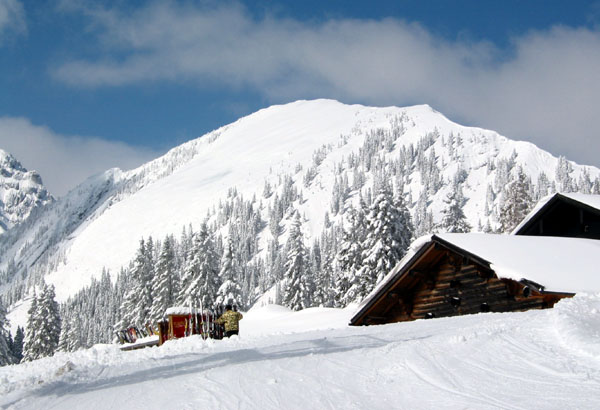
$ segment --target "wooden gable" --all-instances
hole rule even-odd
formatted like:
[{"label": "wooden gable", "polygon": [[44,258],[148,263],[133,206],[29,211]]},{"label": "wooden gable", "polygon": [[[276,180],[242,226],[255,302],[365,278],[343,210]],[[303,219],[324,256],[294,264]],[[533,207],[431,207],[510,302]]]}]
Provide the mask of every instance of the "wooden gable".
[{"label": "wooden gable", "polygon": [[552,307],[559,300],[564,297],[571,297],[572,293],[545,292],[542,286],[532,282],[498,278],[488,262],[453,245],[435,236],[408,261],[393,276],[359,311],[351,320],[350,325],[362,325],[381,324],[427,318],[443,317],[486,312],[496,312],[519,311]]},{"label": "wooden gable", "polygon": [[564,195],[556,194],[522,225],[515,233],[515,235],[542,236],[576,237],[581,238],[596,239],[600,239],[600,209],[591,206]]}]

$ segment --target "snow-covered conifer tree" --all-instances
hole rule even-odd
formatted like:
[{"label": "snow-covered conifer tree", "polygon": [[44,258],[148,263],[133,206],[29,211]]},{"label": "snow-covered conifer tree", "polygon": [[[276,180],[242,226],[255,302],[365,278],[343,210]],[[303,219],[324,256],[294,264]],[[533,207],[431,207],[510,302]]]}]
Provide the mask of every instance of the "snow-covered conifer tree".
[{"label": "snow-covered conifer tree", "polygon": [[555,174],[556,183],[558,191],[566,193],[572,192],[576,190],[575,184],[571,175],[573,171],[573,167],[571,163],[563,156],[559,156],[558,162],[556,167]]},{"label": "snow-covered conifer tree", "polygon": [[595,195],[600,195],[600,177],[596,177],[592,186],[591,193]]},{"label": "snow-covered conifer tree", "polygon": [[321,305],[325,307],[331,307],[335,306],[335,300],[334,279],[337,273],[337,266],[336,262],[337,246],[334,229],[324,231],[321,236],[320,247],[321,258],[320,269],[318,276],[315,272],[315,295],[313,305]]},{"label": "snow-covered conifer tree", "polygon": [[22,361],[31,361],[40,357],[37,334],[40,320],[38,312],[38,296],[34,293],[31,304],[28,310],[28,317],[25,331],[25,335],[23,351],[23,357]]},{"label": "snow-covered conifer tree", "polygon": [[32,304],[28,312],[29,316],[27,325],[23,357],[23,361],[29,361],[53,355],[58,346],[60,335],[61,323],[58,305],[55,299],[54,286],[45,284],[39,297],[34,297]]},{"label": "snow-covered conifer tree", "polygon": [[443,217],[439,227],[440,230],[444,232],[457,233],[463,233],[470,232],[472,227],[469,224],[463,211],[463,207],[465,200],[462,191],[461,185],[456,182],[444,201],[446,205],[442,211]]},{"label": "snow-covered conifer tree", "polygon": [[152,306],[150,313],[152,322],[156,322],[160,320],[168,308],[174,305],[179,292],[178,285],[178,280],[175,269],[176,259],[174,249],[174,239],[170,236],[166,236],[163,242],[155,271],[155,275],[152,282],[153,295]]},{"label": "snow-covered conifer tree", "polygon": [[11,344],[9,341],[10,339],[9,332],[7,329],[8,325],[8,321],[6,317],[6,311],[1,301],[0,302],[0,366],[4,366],[6,365],[15,363],[16,359],[13,353],[14,346],[14,340]]},{"label": "snow-covered conifer tree", "polygon": [[309,253],[309,269],[312,274],[314,283],[314,291],[312,295],[312,304],[315,306],[325,306],[329,303],[331,288],[331,284],[330,271],[327,269],[323,269],[323,256],[320,243],[317,239],[313,244],[312,248]]},{"label": "snow-covered conifer tree", "polygon": [[24,335],[24,331],[22,327],[18,325],[16,333],[13,340],[12,352],[16,363],[18,363],[22,360],[23,354]]},{"label": "snow-covered conifer tree", "polygon": [[143,238],[141,239],[132,270],[130,272],[130,286],[123,299],[120,309],[121,320],[117,326],[120,329],[133,325],[143,325],[150,320],[150,310],[152,306],[151,279],[150,275],[151,271],[149,265],[152,259],[147,254],[148,248]]},{"label": "snow-covered conifer tree", "polygon": [[269,286],[273,284],[273,282],[281,280],[283,277],[283,270],[282,252],[280,252],[280,247],[279,243],[278,238],[274,238],[274,240],[268,242],[267,251],[267,263],[269,274],[270,280],[265,283],[265,286]]},{"label": "snow-covered conifer tree", "polygon": [[70,319],[66,336],[65,345],[66,351],[75,351],[85,347],[84,338],[83,332],[82,319],[80,315],[73,315]]},{"label": "snow-covered conifer tree", "polygon": [[232,232],[230,231],[221,262],[221,268],[219,274],[220,279],[222,283],[218,290],[216,300],[216,304],[230,304],[240,306],[242,306],[242,290],[236,279],[239,276],[236,271],[237,269],[237,265],[234,261]]},{"label": "snow-covered conifer tree", "polygon": [[215,299],[218,288],[218,263],[214,248],[214,243],[206,223],[202,223],[199,231],[195,234],[192,254],[190,259],[184,270],[182,281],[182,289],[179,295],[177,304],[185,306],[200,307],[211,307],[215,304]]},{"label": "snow-covered conifer tree", "polygon": [[503,191],[502,201],[499,218],[501,231],[506,233],[512,231],[528,214],[533,205],[530,193],[531,182],[520,167],[518,167],[515,179],[507,185]]},{"label": "snow-covered conifer tree", "polygon": [[151,317],[150,313],[153,303],[153,283],[155,275],[156,258],[155,251],[155,245],[151,236],[150,236],[146,242],[146,250],[144,254],[143,268],[141,272],[142,274],[142,280],[140,283],[140,307],[144,307],[139,310],[137,323],[142,325],[149,321]]},{"label": "snow-covered conifer tree", "polygon": [[58,304],[55,300],[55,293],[54,286],[52,285],[45,284],[38,305],[41,317],[41,326],[38,330],[38,336],[41,340],[41,344],[43,349],[43,356],[52,356],[56,350],[59,341],[61,325],[61,321]]},{"label": "snow-covered conifer tree", "polygon": [[348,223],[347,228],[343,228],[340,249],[337,256],[338,263],[340,268],[334,280],[334,298],[336,307],[343,307],[355,299],[355,295],[348,293],[355,280],[357,273],[363,265],[363,248],[367,232],[365,216],[363,208],[364,205],[362,199],[358,209],[351,207],[347,213]]},{"label": "snow-covered conifer tree", "polygon": [[64,352],[68,351],[68,336],[70,329],[70,325],[71,317],[69,316],[63,315],[62,320],[61,331],[59,339],[59,343],[57,347],[57,351],[61,351]]},{"label": "snow-covered conifer tree", "polygon": [[423,189],[423,190],[419,196],[415,212],[415,236],[417,237],[428,234],[432,233],[434,230],[433,216],[432,212],[427,210],[428,204],[428,199],[427,190]]},{"label": "snow-covered conifer tree", "polygon": [[410,214],[404,201],[401,189],[394,200],[389,189],[384,184],[370,208],[367,218],[367,233],[363,255],[363,265],[357,274],[349,291],[356,301],[362,300],[387,273],[397,264],[407,251],[413,236],[413,229]]},{"label": "snow-covered conifer tree", "polygon": [[297,211],[290,230],[290,233],[286,247],[287,251],[285,266],[286,271],[284,277],[286,282],[282,297],[283,304],[293,310],[300,310],[309,307],[311,303],[312,281],[308,264],[307,253],[302,232],[300,215]]}]

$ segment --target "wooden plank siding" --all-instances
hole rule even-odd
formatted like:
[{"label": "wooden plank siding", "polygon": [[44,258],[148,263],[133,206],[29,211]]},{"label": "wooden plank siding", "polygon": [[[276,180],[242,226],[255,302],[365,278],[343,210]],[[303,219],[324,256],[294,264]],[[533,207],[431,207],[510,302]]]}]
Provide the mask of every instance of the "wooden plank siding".
[{"label": "wooden plank siding", "polygon": [[553,306],[560,298],[573,296],[568,293],[548,293],[529,284],[509,279],[500,279],[487,264],[477,261],[475,255],[466,255],[439,243],[433,243],[412,262],[408,264],[403,271],[399,272],[395,281],[382,290],[374,303],[358,316],[352,319],[351,324],[358,325],[380,324],[419,319],[452,316],[485,312],[501,312],[548,308]]}]

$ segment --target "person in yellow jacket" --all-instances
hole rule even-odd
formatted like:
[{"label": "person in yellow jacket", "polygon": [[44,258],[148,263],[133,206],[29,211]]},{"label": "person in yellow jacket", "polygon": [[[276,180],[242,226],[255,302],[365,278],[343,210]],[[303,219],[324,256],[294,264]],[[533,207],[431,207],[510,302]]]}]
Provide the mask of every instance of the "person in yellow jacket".
[{"label": "person in yellow jacket", "polygon": [[232,310],[232,306],[228,304],[225,308],[225,311],[222,316],[215,321],[216,323],[220,324],[224,324],[225,337],[229,337],[233,335],[238,335],[239,331],[239,321],[244,317],[241,313]]}]

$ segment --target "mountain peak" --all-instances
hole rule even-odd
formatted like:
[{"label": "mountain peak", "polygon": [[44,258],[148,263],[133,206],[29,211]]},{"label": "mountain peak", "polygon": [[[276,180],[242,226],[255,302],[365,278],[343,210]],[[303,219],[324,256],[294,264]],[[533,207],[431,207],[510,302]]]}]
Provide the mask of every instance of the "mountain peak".
[{"label": "mountain peak", "polygon": [[8,230],[28,218],[34,208],[41,206],[54,200],[43,184],[41,176],[35,171],[28,171],[21,164],[12,154],[0,149],[0,234]]},{"label": "mountain peak", "polygon": [[[572,165],[563,181],[556,181],[558,159],[530,144],[526,145],[512,141],[493,131],[457,125],[427,104],[404,107],[370,107],[358,104],[347,105],[334,100],[320,99],[297,101],[265,108],[173,149],[163,156],[130,171],[112,170],[77,187],[24,229],[19,239],[3,246],[0,239],[0,270],[13,258],[20,268],[43,276],[57,288],[57,298],[64,300],[106,269],[114,275],[129,264],[141,238],[163,238],[168,235],[178,235],[183,226],[199,227],[208,217],[221,236],[230,231],[232,207],[251,201],[245,208],[256,212],[256,235],[251,241],[256,247],[255,260],[263,258],[275,236],[280,245],[287,240],[292,213],[299,212],[304,222],[303,234],[308,242],[321,238],[326,226],[341,226],[348,210],[362,198],[368,203],[384,180],[405,196],[419,234],[430,231],[441,219],[446,198],[453,186],[460,185],[465,200],[463,208],[471,226],[480,229],[495,228],[504,188],[510,181],[516,169],[522,167],[529,177],[536,195],[564,186],[568,189],[586,188],[600,176],[600,170]],[[247,220],[245,214],[235,221]]]},{"label": "mountain peak", "polygon": [[8,171],[10,170],[26,172],[25,168],[21,164],[13,155],[1,149],[0,150],[0,170],[4,170]]}]

